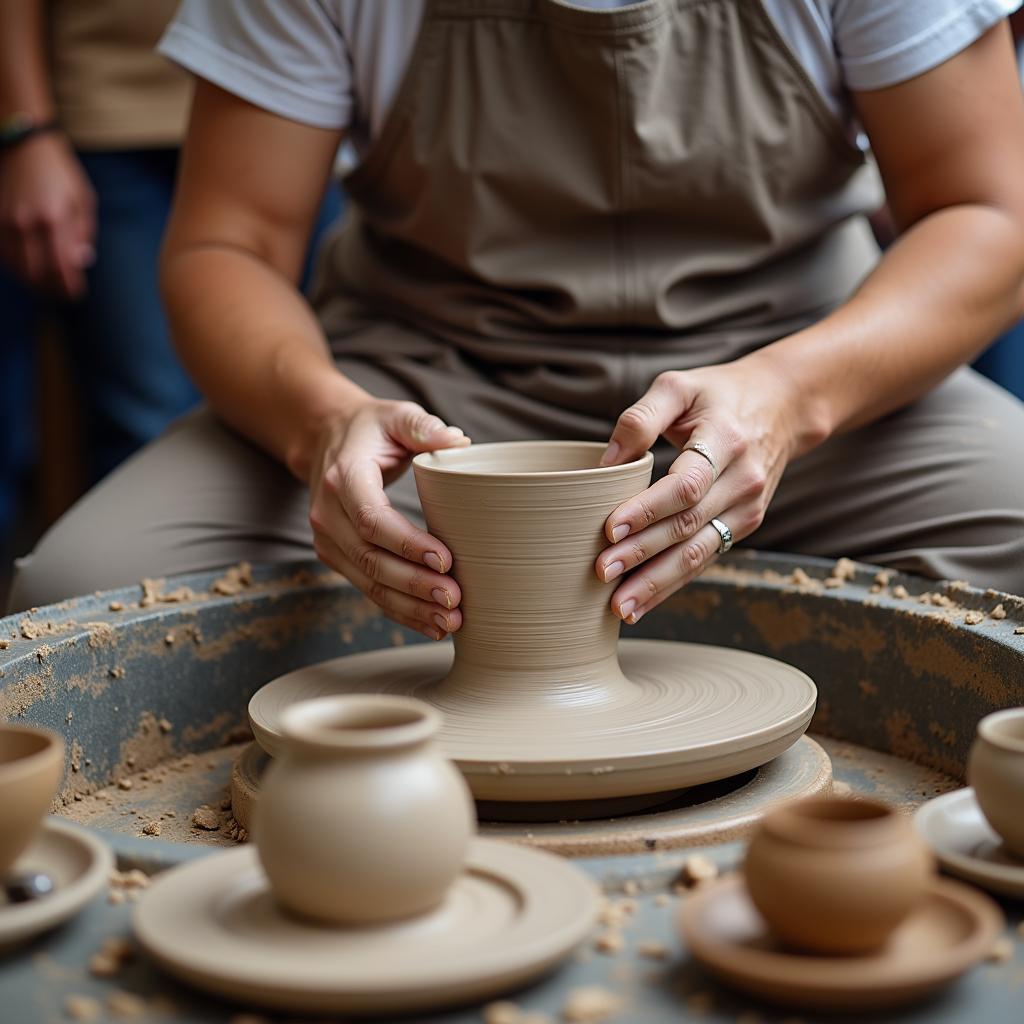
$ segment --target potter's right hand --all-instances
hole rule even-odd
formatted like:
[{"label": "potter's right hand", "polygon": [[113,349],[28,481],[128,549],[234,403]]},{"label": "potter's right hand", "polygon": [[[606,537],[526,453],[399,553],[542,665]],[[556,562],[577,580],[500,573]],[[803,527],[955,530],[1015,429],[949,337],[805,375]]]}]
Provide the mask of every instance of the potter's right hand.
[{"label": "potter's right hand", "polygon": [[310,517],[316,554],[323,562],[346,577],[391,618],[437,641],[461,627],[461,590],[448,574],[453,556],[444,544],[410,522],[391,506],[384,489],[407,469],[415,453],[468,445],[470,441],[458,427],[450,427],[415,403],[370,399],[349,416],[330,419],[322,430],[310,477]]}]

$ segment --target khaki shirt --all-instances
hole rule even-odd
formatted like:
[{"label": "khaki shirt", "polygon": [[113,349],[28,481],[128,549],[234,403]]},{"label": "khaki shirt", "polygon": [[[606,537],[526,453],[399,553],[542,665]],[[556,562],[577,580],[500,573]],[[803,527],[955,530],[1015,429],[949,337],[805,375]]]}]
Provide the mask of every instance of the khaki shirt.
[{"label": "khaki shirt", "polygon": [[191,92],[190,76],[153,50],[177,6],[177,0],[50,0],[48,25],[53,88],[59,116],[74,145],[83,149],[112,149],[179,145],[184,135]]}]

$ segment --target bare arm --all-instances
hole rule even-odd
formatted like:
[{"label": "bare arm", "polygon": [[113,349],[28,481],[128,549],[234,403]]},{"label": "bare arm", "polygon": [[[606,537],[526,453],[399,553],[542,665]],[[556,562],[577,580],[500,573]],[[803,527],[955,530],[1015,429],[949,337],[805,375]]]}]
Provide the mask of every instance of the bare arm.
[{"label": "bare arm", "polygon": [[396,619],[436,639],[461,625],[460,590],[449,576],[452,555],[442,543],[406,521],[388,502],[383,487],[406,469],[414,452],[468,443],[464,435],[413,403],[378,401],[336,370],[318,322],[296,287],[309,235],[342,135],[275,116],[207,83],[198,82],[172,216],[162,255],[161,285],[176,344],[185,365],[215,410],[230,424],[288,466],[311,490],[310,518],[317,553]]},{"label": "bare arm", "polygon": [[[31,285],[53,289],[71,298],[84,290],[83,270],[93,260],[94,200],[92,189],[65,137],[50,133],[35,136],[0,154],[0,260]],[[55,111],[48,73],[44,35],[43,0],[20,0],[0,4],[0,117],[26,113],[36,124],[52,121]]]},{"label": "bare arm", "polygon": [[798,382],[805,394],[817,394],[817,423],[810,431],[840,432],[869,422],[919,397],[959,365],[969,361],[1024,312],[1024,109],[1008,27],[1003,23],[954,59],[913,80],[885,89],[855,95],[856,104],[881,171],[899,237],[850,301],[813,327],[765,349],[763,355]]},{"label": "bare arm", "polygon": [[665,478],[614,511],[606,523],[608,547],[597,560],[597,576],[609,580],[637,568],[613,594],[612,607],[625,621],[634,621],[697,575],[714,559],[721,540],[710,519],[722,518],[740,540],[759,526],[788,461],[836,434],[859,426],[913,401],[980,350],[1022,314],[1024,287],[1024,107],[1007,26],[1003,23],[948,62],[908,82],[855,97],[884,179],[900,236],[850,300],[815,325],[729,364],[661,375],[642,398],[622,414],[611,439],[605,461],[620,462],[636,456],[662,434],[679,448],[700,439],[713,454],[719,474],[697,452],[683,451]]}]

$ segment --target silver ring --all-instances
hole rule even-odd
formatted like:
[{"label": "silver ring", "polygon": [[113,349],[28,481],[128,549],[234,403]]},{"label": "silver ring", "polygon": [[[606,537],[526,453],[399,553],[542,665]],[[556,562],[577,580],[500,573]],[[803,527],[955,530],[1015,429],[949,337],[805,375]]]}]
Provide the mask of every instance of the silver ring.
[{"label": "silver ring", "polygon": [[682,451],[687,451],[691,450],[696,452],[704,458],[709,464],[712,470],[713,476],[713,480],[718,480],[719,472],[716,462],[709,448],[703,441],[695,440],[686,446]]},{"label": "silver ring", "polygon": [[733,535],[731,529],[721,519],[713,518],[709,523],[718,533],[720,537],[720,545],[718,549],[718,554],[723,554],[729,551],[733,545]]}]

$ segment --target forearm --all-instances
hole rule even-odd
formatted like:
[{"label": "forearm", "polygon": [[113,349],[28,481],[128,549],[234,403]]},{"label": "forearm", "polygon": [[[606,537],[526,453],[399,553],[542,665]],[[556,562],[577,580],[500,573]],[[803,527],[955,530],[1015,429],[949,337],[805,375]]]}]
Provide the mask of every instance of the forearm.
[{"label": "forearm", "polygon": [[46,51],[44,40],[42,0],[19,0],[0,4],[0,116],[18,112],[28,113],[39,122],[53,117],[54,107],[47,72]]},{"label": "forearm", "polygon": [[331,416],[348,415],[371,396],[335,370],[316,318],[292,283],[261,259],[240,249],[213,245],[196,245],[166,252],[161,271],[163,294],[178,351],[183,362],[211,405],[229,424],[286,464],[295,475],[305,482],[314,446],[324,421]]},{"label": "forearm", "polygon": [[1003,210],[979,204],[967,204],[940,210],[917,223],[892,246],[849,301],[815,325],[764,348],[749,358],[766,364],[791,383],[802,406],[805,423],[797,454],[833,434],[850,430],[914,401],[960,365],[969,361],[1021,315],[1024,280],[1024,247],[1018,222]]}]

